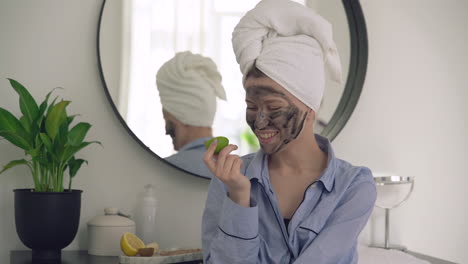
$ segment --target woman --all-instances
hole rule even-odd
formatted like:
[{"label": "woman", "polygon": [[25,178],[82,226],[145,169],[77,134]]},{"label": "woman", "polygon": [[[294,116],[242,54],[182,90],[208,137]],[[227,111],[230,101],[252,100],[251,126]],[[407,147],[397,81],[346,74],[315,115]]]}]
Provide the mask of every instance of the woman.
[{"label": "woman", "polygon": [[160,97],[165,124],[166,134],[171,137],[174,148],[178,152],[164,159],[178,167],[206,178],[212,177],[212,174],[201,160],[205,150],[204,142],[212,137],[212,129],[217,107],[217,99],[226,100],[226,94],[221,82],[222,78],[215,63],[211,58],[196,54],[189,51],[175,53],[175,56],[163,64],[156,74],[156,82]]},{"label": "woman", "polygon": [[204,162],[215,176],[211,182],[203,218],[203,246],[205,263],[318,263],[342,264],[357,263],[357,238],[371,214],[376,196],[376,190],[370,170],[364,167],[357,167],[335,157],[328,139],[313,134],[315,114],[319,108],[325,84],[325,67],[336,81],[340,79],[339,57],[331,37],[331,27],[326,21],[311,10],[299,4],[284,0],[271,1],[264,0],[242,18],[233,33],[233,46],[244,77],[244,87],[246,91],[246,120],[259,140],[261,147],[259,152],[241,158],[230,153],[238,147],[231,144],[214,156],[215,141],[204,155]]}]

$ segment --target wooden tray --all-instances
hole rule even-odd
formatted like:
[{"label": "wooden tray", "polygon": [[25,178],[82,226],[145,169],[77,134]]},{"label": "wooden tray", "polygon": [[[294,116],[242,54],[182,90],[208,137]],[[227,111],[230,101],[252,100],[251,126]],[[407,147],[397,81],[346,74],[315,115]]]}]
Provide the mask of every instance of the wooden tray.
[{"label": "wooden tray", "polygon": [[132,257],[126,256],[119,256],[119,264],[161,264],[190,263],[203,263],[203,253],[201,252],[196,253],[192,253],[182,254],[170,256],[160,256],[144,257],[136,256]]}]

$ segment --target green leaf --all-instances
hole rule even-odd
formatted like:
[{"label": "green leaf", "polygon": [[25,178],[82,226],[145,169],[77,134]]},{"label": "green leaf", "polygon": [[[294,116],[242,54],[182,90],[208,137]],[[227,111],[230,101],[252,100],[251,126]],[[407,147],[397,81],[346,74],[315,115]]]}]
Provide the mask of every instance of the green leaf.
[{"label": "green leaf", "polygon": [[0,130],[5,131],[9,131],[13,132],[16,131],[22,126],[19,120],[12,114],[8,111],[0,107]]},{"label": "green leaf", "polygon": [[81,150],[87,146],[91,144],[96,143],[101,145],[101,143],[97,141],[93,141],[91,142],[83,142],[77,146],[73,146],[69,145],[65,148],[64,152],[61,157],[61,161],[64,162],[68,162],[77,152]]},{"label": "green leaf", "polygon": [[31,125],[29,121],[26,116],[22,116],[19,121],[20,121],[20,122],[22,126],[28,134],[29,133],[31,132]]},{"label": "green leaf", "polygon": [[75,115],[67,117],[67,122],[63,122],[59,129],[59,133],[57,134],[56,138],[53,143],[56,156],[58,157],[62,156],[67,144],[68,144],[69,126],[73,121],[75,117]]},{"label": "green leaf", "polygon": [[36,123],[40,128],[43,118],[44,120],[44,116],[46,109],[47,111],[48,101],[51,94],[55,89],[51,90],[46,96],[44,100],[40,105],[39,108],[38,116],[36,122]]},{"label": "green leaf", "polygon": [[37,149],[33,149],[33,148],[28,150],[27,149],[26,154],[31,156],[34,159],[39,156],[39,150]]},{"label": "green leaf", "polygon": [[72,115],[67,117],[67,122],[69,126],[73,121],[77,115]]},{"label": "green leaf", "polygon": [[42,144],[43,144],[39,134],[38,133],[35,137],[34,144],[34,146],[38,146]]},{"label": "green leaf", "polygon": [[48,168],[52,167],[54,166],[54,162],[49,152],[44,149],[42,148],[43,149],[39,149],[38,155],[35,158],[35,160],[39,162],[41,166]]},{"label": "green leaf", "polygon": [[70,177],[72,178],[76,175],[78,171],[81,167],[83,163],[89,164],[88,163],[88,161],[81,159],[76,159],[72,158],[68,163],[69,173]]},{"label": "green leaf", "polygon": [[0,170],[0,174],[4,172],[9,169],[19,165],[26,165],[30,166],[28,162],[24,159],[19,159],[21,160],[14,160],[5,165],[1,171]]},{"label": "green leaf", "polygon": [[92,141],[88,143],[93,143],[98,144],[102,147],[103,147],[102,143],[99,141]]},{"label": "green leaf", "polygon": [[49,152],[52,153],[54,152],[52,147],[52,143],[50,139],[47,135],[48,134],[42,133],[39,134],[39,135],[43,143]]},{"label": "green leaf", "polygon": [[58,98],[58,96],[56,96],[49,106],[47,110],[47,115],[50,113],[51,109],[55,104],[55,103]]},{"label": "green leaf", "polygon": [[[41,105],[45,103],[47,105],[49,99],[51,94],[57,89],[62,89],[61,87],[57,87],[53,89],[46,95],[44,100],[41,104]],[[58,98],[56,97],[54,101]]]},{"label": "green leaf", "polygon": [[67,116],[65,108],[71,102],[69,101],[61,101],[52,107],[47,115],[45,123],[45,128],[47,133],[52,140],[54,140],[59,131],[61,124],[67,120]]},{"label": "green leaf", "polygon": [[73,146],[76,146],[83,142],[84,138],[91,127],[90,123],[80,122],[71,129],[68,135],[68,143]]},{"label": "green leaf", "polygon": [[34,141],[35,145],[34,147],[27,151],[26,150],[26,154],[31,156],[33,159],[34,160],[38,158],[42,149],[44,144],[39,134],[37,134]]},{"label": "green leaf", "polygon": [[63,146],[67,143],[68,139],[68,129],[69,125],[67,121],[66,121],[62,123],[59,128],[59,133],[58,133],[55,141],[53,142],[57,145],[55,146]]},{"label": "green leaf", "polygon": [[28,151],[32,148],[29,141],[26,137],[21,135],[25,133],[22,133],[8,131],[0,131],[0,137],[2,137],[4,138],[14,145]]},{"label": "green leaf", "polygon": [[15,116],[8,111],[0,107],[0,137],[3,137],[9,141],[13,144],[25,150],[31,149],[32,145],[32,140],[31,135],[26,132],[21,123]]},{"label": "green leaf", "polygon": [[39,127],[41,125],[42,121],[44,118],[44,114],[47,108],[47,102],[44,101],[40,106],[39,109],[38,117],[36,121],[36,123]]},{"label": "green leaf", "polygon": [[11,79],[8,78],[12,87],[13,87],[15,91],[19,94],[20,98],[20,107],[21,111],[28,121],[30,123],[34,120],[36,119],[39,110],[36,102],[34,99],[24,86],[15,80]]}]

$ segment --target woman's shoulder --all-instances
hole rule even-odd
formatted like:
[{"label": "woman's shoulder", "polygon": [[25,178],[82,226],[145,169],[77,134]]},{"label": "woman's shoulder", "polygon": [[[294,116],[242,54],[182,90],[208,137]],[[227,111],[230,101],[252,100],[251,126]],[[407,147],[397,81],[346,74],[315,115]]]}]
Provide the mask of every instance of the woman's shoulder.
[{"label": "woman's shoulder", "polygon": [[338,181],[343,180],[351,183],[352,182],[356,183],[357,182],[369,182],[374,183],[373,174],[370,168],[360,165],[361,166],[351,164],[350,162],[340,159],[336,159],[337,166],[336,164],[335,169],[336,167],[335,176]]},{"label": "woman's shoulder", "polygon": [[335,186],[337,194],[341,195],[340,204],[353,198],[361,203],[364,208],[373,207],[376,197],[376,187],[372,172],[367,166],[357,166],[343,160],[338,160],[335,173]]}]

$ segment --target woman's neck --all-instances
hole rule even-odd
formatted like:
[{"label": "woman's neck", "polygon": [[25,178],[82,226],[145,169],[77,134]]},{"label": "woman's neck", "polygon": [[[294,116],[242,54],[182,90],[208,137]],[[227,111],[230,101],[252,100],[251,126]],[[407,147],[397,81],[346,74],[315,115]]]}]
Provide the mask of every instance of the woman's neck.
[{"label": "woman's neck", "polygon": [[209,127],[186,126],[184,133],[183,144],[183,146],[197,139],[202,138],[208,137],[212,137],[212,129]]},{"label": "woman's neck", "polygon": [[275,170],[279,172],[287,172],[288,175],[320,175],[327,165],[328,155],[320,149],[312,129],[304,129],[296,139],[290,142],[286,148],[279,152],[270,155],[269,162],[269,170]]}]

